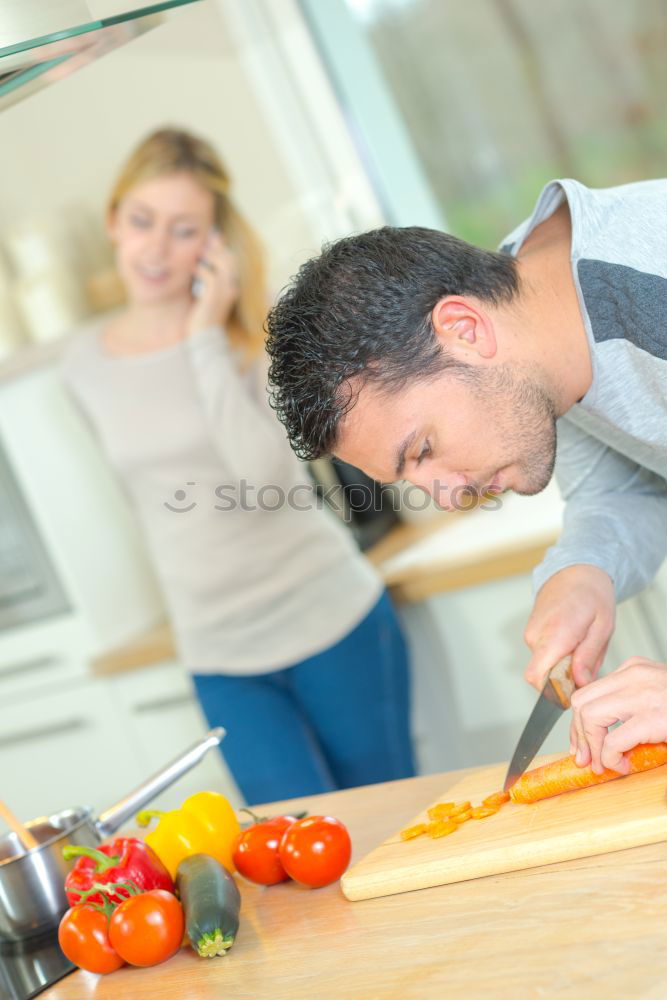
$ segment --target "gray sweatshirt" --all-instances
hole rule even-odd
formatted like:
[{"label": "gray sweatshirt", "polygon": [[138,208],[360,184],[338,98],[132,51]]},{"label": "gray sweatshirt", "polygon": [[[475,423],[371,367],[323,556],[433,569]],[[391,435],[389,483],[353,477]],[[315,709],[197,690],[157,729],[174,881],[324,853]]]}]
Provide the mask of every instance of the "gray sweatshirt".
[{"label": "gray sweatshirt", "polygon": [[593,381],[588,393],[558,421],[557,481],[566,502],[562,536],[534,572],[536,590],[555,572],[574,564],[590,564],[602,568],[613,578],[618,601],[637,593],[653,578],[667,553],[667,180],[653,180],[607,189],[592,190],[571,179],[552,181],[543,189],[532,215],[506,238],[501,249],[515,256],[529,233],[567,198],[572,222],[572,272],[592,355]]},{"label": "gray sweatshirt", "polygon": [[105,353],[100,337],[106,318],[93,323],[76,337],[63,363],[63,378],[85,414],[140,518],[170,613],[182,661],[193,672],[260,673],[288,666],[321,651],[343,638],[368,612],[383,590],[378,574],[358,550],[346,526],[314,494],[305,467],[294,457],[283,429],[268,404],[263,359],[242,375],[221,328],[207,328],[164,350],[121,358]]}]

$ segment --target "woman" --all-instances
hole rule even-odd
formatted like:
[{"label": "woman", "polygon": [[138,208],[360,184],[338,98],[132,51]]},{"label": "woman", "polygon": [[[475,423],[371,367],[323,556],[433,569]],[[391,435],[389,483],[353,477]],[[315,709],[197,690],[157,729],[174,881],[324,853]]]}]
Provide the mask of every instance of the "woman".
[{"label": "woman", "polygon": [[261,255],[252,232],[230,200],[228,175],[211,145],[181,130],[163,129],[150,136],[135,150],[120,174],[108,203],[107,224],[127,302],[122,310],[91,325],[75,341],[64,363],[65,380],[90,420],[137,509],[167,603],[179,651],[209,723],[227,728],[223,754],[245,799],[256,803],[408,776],[414,773],[409,732],[409,685],[406,649],[394,612],[374,570],[359,553],[342,521],[316,501],[303,465],[294,456],[267,400],[262,325],[267,303]]}]

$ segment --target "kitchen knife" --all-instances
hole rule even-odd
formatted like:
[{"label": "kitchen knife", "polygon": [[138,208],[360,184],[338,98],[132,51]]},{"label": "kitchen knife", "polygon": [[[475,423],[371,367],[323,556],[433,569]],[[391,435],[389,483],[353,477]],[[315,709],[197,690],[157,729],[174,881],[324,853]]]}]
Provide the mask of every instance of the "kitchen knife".
[{"label": "kitchen knife", "polygon": [[572,672],[571,657],[568,656],[555,665],[548,674],[545,684],[520,738],[510,763],[503,788],[506,792],[522,775],[538,752],[555,723],[564,711],[570,707],[570,701],[575,688]]}]

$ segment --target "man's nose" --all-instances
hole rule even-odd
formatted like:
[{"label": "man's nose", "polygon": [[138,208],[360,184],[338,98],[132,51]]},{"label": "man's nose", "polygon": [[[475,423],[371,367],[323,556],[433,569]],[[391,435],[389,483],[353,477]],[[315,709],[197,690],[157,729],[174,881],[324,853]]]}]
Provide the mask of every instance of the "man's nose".
[{"label": "man's nose", "polygon": [[456,500],[456,493],[468,484],[468,480],[463,474],[444,470],[438,473],[425,470],[424,472],[411,475],[410,481],[430,495],[437,504],[446,509],[454,508]]}]

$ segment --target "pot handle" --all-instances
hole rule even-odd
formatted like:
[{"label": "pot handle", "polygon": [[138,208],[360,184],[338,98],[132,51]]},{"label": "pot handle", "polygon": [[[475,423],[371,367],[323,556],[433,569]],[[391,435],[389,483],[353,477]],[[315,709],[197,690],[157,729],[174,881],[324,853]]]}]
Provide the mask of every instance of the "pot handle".
[{"label": "pot handle", "polygon": [[115,831],[145,805],[173,783],[202,759],[208,750],[220,744],[226,733],[224,728],[218,727],[211,730],[206,736],[180,755],[122,799],[102,812],[93,824],[99,837],[103,839]]}]

